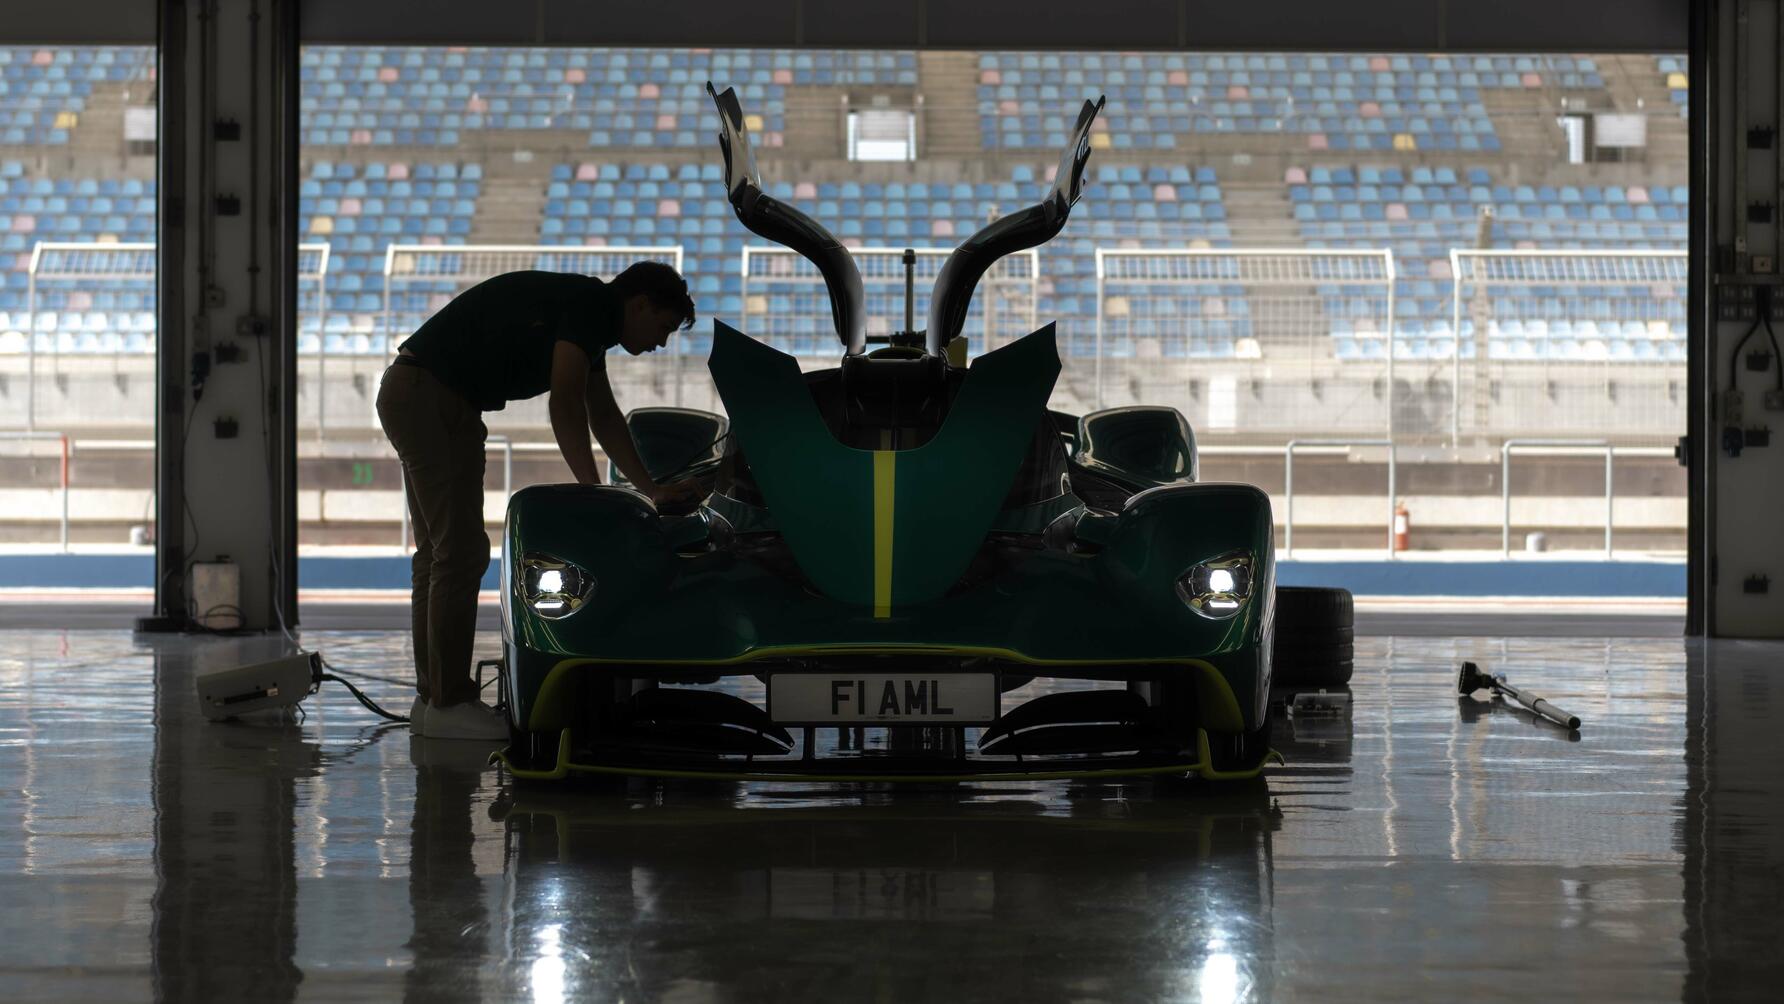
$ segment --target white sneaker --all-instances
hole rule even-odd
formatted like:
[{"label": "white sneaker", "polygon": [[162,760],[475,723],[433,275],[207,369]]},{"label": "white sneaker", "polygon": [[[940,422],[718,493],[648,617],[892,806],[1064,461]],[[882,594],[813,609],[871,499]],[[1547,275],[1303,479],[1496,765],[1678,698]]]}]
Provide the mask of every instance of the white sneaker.
[{"label": "white sneaker", "polygon": [[424,725],[424,715],[429,705],[418,695],[414,699],[408,713],[409,723],[412,734],[421,735]]},{"label": "white sneaker", "polygon": [[421,735],[425,738],[472,740],[491,742],[508,740],[509,730],[503,715],[480,701],[470,701],[447,707],[430,706],[425,714]]}]

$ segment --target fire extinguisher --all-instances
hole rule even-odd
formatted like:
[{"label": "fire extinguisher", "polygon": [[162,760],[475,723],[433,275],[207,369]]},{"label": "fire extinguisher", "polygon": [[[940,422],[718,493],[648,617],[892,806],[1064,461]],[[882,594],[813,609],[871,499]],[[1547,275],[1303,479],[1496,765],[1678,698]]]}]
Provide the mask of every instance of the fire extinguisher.
[{"label": "fire extinguisher", "polygon": [[1403,500],[1397,500],[1393,513],[1393,525],[1392,548],[1396,552],[1409,550],[1410,522],[1409,512]]}]

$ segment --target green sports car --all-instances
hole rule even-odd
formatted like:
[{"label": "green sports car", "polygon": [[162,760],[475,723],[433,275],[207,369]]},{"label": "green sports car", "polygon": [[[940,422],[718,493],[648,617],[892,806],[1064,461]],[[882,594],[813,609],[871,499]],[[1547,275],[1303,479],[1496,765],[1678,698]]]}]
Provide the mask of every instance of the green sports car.
[{"label": "green sports car", "polygon": [[540,485],[511,497],[503,543],[504,700],[514,739],[501,756],[516,778],[561,778],[574,773],[691,777],[909,781],[1193,774],[1212,779],[1254,777],[1267,757],[1274,600],[1272,518],[1267,495],[1248,485],[1198,483],[1194,435],[1174,408],[1121,408],[1075,417],[1047,409],[1060,364],[1052,324],[965,363],[959,337],[977,280],[998,257],[1045,242],[1061,230],[1082,189],[1097,103],[1087,102],[1044,202],[995,221],[958,247],[936,278],[926,330],[867,338],[861,279],[849,252],[816,222],[762,192],[735,94],[716,93],[729,199],[746,228],[809,257],[825,278],[842,351],[837,367],[802,373],[796,359],[716,322],[709,366],[729,418],[680,408],[634,411],[630,423],[652,476],[696,478],[709,493],[693,512],[667,513],[625,486]]}]

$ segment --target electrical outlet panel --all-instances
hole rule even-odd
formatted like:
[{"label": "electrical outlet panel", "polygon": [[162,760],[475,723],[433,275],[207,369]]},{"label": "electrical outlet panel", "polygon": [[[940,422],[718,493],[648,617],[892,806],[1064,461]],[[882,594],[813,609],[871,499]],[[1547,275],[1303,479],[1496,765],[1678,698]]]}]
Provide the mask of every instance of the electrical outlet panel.
[{"label": "electrical outlet panel", "polygon": [[1744,408],[1744,393],[1737,389],[1731,389],[1722,392],[1722,407],[1723,421],[1728,424],[1739,425],[1742,420]]},{"label": "electrical outlet panel", "polygon": [[[1717,318],[1723,321],[1752,321],[1757,316],[1755,304],[1757,284],[1751,283],[1729,282],[1718,286],[1715,293]],[[1775,260],[1765,256],[1753,256],[1749,261],[1749,268],[1755,272],[1770,272],[1770,267],[1762,271],[1758,266],[1762,261],[1769,266],[1775,265]],[[1775,321],[1780,319],[1778,301],[1784,297],[1773,296],[1772,316]]]}]

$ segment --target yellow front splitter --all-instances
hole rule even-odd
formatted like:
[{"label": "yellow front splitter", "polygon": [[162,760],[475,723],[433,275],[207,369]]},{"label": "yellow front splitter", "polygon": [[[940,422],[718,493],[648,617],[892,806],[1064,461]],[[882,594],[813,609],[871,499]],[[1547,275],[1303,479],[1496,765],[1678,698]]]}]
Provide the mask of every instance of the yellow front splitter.
[{"label": "yellow front splitter", "polygon": [[510,758],[508,748],[491,754],[490,762],[502,764],[515,778],[525,780],[562,780],[573,774],[702,780],[797,782],[938,783],[1100,779],[1193,773],[1208,781],[1236,781],[1257,778],[1270,760],[1283,761],[1273,749],[1254,768],[1224,771],[1213,767],[1207,731],[1198,729],[1198,760],[1190,763],[1074,770],[1010,771],[980,771],[945,774],[917,774],[813,773],[800,771],[706,770],[571,763],[571,729],[561,730],[554,768],[532,769],[517,766]]}]

